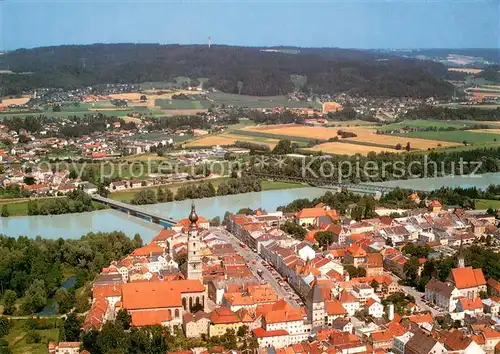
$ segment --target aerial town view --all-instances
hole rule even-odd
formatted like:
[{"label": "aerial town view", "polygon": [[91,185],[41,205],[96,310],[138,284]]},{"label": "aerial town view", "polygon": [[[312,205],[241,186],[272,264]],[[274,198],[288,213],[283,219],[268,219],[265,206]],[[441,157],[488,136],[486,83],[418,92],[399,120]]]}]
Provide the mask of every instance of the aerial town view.
[{"label": "aerial town view", "polygon": [[1,1],[2,27],[0,34],[0,354],[386,354],[500,354],[500,0],[470,1],[191,1]]}]

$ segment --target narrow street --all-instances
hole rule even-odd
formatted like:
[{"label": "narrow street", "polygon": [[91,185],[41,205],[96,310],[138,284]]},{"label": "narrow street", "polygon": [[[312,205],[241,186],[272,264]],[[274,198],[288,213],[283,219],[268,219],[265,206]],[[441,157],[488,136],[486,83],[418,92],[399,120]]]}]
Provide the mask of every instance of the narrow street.
[{"label": "narrow street", "polygon": [[[280,299],[285,299],[293,306],[298,307],[299,305],[298,301],[299,297],[289,285],[286,281],[282,281],[281,277],[273,267],[266,267],[267,263],[256,253],[247,247],[243,248],[237,238],[221,227],[216,228],[211,228],[212,232],[219,237],[232,245],[236,252],[244,258],[247,265],[257,279],[261,280],[266,283],[271,285]],[[258,270],[262,271],[262,279],[258,274]],[[282,284],[278,284],[281,280]]]},{"label": "narrow street", "polygon": [[[423,300],[424,293],[420,292],[413,288],[405,285],[399,284],[401,291],[405,293],[414,297],[415,299],[415,304],[423,311],[428,311],[434,316],[442,316],[446,313],[444,311],[436,307],[434,308],[430,306],[425,302]],[[402,282],[400,278],[392,274],[393,280],[399,283]]]}]

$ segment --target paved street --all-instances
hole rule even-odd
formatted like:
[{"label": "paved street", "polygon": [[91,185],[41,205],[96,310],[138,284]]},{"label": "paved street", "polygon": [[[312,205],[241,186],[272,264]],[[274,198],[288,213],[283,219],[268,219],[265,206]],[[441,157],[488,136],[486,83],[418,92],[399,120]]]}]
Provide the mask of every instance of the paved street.
[{"label": "paved street", "polygon": [[[426,303],[424,302],[422,298],[424,295],[424,293],[418,291],[409,286],[403,285],[399,285],[401,291],[414,297],[416,305],[423,311],[428,311],[434,316],[440,316],[444,315],[444,312],[440,309],[436,307],[436,308],[431,307]],[[394,281],[398,282],[398,284],[401,280],[400,278],[394,275],[391,275]]]},{"label": "paved street", "polygon": [[[276,293],[280,299],[285,299],[293,306],[298,307],[299,305],[296,300],[298,296],[294,291],[287,283],[286,281],[283,281],[281,285],[277,282],[281,281],[281,277],[272,266],[268,268],[263,264],[263,260],[259,255],[248,248],[241,247],[240,242],[237,238],[221,227],[213,228],[210,230],[219,237],[231,244],[238,254],[240,254],[245,260],[250,270],[253,272],[257,279],[261,279],[265,282],[269,284],[275,289]],[[262,278],[258,277],[257,270],[262,270]]]}]

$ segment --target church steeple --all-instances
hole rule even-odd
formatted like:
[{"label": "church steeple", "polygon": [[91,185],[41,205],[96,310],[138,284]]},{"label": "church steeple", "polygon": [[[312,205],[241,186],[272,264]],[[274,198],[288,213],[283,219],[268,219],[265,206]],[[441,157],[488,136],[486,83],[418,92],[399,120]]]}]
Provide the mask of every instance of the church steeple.
[{"label": "church steeple", "polygon": [[197,226],[198,216],[195,209],[194,201],[191,206],[191,211],[188,218],[190,222],[188,233],[187,244],[187,254],[186,275],[185,273],[187,279],[197,279],[202,280],[202,265],[200,251],[200,245],[199,243]]},{"label": "church steeple", "polygon": [[192,203],[191,207],[191,211],[188,218],[190,222],[190,227],[195,227],[198,220],[198,216],[195,209],[195,205],[193,201]]}]

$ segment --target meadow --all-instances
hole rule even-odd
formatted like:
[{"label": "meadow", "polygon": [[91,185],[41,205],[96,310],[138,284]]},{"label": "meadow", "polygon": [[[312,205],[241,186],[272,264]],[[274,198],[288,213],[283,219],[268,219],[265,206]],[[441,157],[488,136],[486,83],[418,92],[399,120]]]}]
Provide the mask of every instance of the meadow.
[{"label": "meadow", "polygon": [[[471,143],[478,144],[493,143],[500,138],[500,134],[489,133],[470,131],[428,131],[424,132],[411,132],[404,135],[404,137],[424,139],[428,139],[434,141],[438,140],[443,142],[456,143],[461,143],[465,141],[470,144]],[[445,146],[445,143],[440,143],[444,146]]]},{"label": "meadow", "polygon": [[[9,348],[13,354],[45,354],[48,352],[47,347],[48,342],[59,342],[59,329],[57,328],[42,330],[32,330],[36,332],[42,337],[40,343],[36,343],[28,344],[26,337],[29,331],[27,327],[27,322],[24,320],[13,320],[11,328],[8,335],[5,338],[9,344]],[[58,321],[55,318],[54,321]]]},{"label": "meadow", "polygon": [[242,95],[219,92],[214,92],[207,95],[209,99],[214,101],[214,103],[244,107],[255,108],[272,108],[282,106],[290,108],[308,108],[310,107],[318,109],[322,109],[322,105],[318,102],[314,101],[309,102],[289,100],[286,96],[266,96],[266,97]]},{"label": "meadow", "polygon": [[178,99],[155,99],[155,106],[162,109],[171,110],[199,110],[211,108],[212,102],[205,100]]},{"label": "meadow", "polygon": [[413,128],[427,128],[431,127],[440,128],[460,128],[464,127],[469,126],[474,123],[470,122],[458,122],[460,121],[453,122],[433,120],[427,120],[417,119],[415,120],[406,120],[402,122],[395,123],[384,125],[377,127],[377,129],[384,130],[394,130],[401,129],[406,127]]}]

